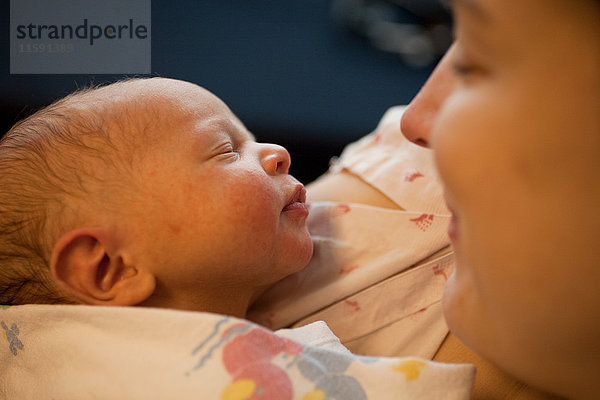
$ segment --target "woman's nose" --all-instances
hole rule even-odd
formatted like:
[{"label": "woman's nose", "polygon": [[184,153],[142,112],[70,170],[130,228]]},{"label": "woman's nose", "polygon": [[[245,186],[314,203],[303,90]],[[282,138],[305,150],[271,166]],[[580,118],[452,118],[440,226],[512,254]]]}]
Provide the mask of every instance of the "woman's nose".
[{"label": "woman's nose", "polygon": [[455,47],[451,47],[435,69],[425,84],[409,105],[402,116],[401,125],[401,129],[406,138],[416,144],[426,147],[430,147],[431,139],[431,133],[440,109],[447,97],[451,94],[455,87],[456,81],[452,71],[451,61]]},{"label": "woman's nose", "polygon": [[420,146],[426,147],[430,147],[430,135],[431,133],[436,110],[432,108],[430,104],[426,101],[422,101],[419,97],[422,93],[421,91],[411,102],[402,116],[401,123],[401,130],[405,137],[412,142]]},{"label": "woman's nose", "polygon": [[284,147],[274,144],[269,144],[265,143],[259,145],[263,147],[260,151],[260,157],[263,168],[269,175],[288,174],[291,163],[291,159],[289,153]]}]

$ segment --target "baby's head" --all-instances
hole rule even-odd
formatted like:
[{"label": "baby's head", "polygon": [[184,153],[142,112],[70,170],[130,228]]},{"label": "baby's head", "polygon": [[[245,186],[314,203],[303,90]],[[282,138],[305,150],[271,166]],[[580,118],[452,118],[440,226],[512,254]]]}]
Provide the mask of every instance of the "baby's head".
[{"label": "baby's head", "polygon": [[132,80],[78,92],[59,101],[15,125],[0,142],[0,304],[53,303],[78,303],[102,305],[141,305],[216,312],[242,316],[253,299],[274,282],[300,269],[307,264],[312,253],[312,242],[307,230],[303,188],[288,172],[290,161],[288,152],[280,146],[256,143],[253,137],[223,102],[207,91],[191,83],[167,79],[155,78]]}]

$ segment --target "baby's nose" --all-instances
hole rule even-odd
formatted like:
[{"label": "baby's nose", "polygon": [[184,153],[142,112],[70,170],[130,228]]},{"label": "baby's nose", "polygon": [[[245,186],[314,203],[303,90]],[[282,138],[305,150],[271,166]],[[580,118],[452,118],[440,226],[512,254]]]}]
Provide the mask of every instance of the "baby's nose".
[{"label": "baby's nose", "polygon": [[291,162],[290,156],[288,152],[284,147],[274,144],[261,144],[262,148],[260,154],[261,163],[264,169],[269,175],[288,174]]}]

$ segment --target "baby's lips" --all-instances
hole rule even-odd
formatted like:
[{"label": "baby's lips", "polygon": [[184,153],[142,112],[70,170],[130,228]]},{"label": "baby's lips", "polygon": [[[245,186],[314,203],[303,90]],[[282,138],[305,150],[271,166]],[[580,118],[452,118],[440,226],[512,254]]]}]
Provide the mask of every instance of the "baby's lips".
[{"label": "baby's lips", "polygon": [[295,195],[294,201],[304,203],[306,202],[306,191],[303,185],[301,184],[299,185],[298,185]]},{"label": "baby's lips", "polygon": [[281,212],[283,212],[295,210],[302,211],[308,214],[308,205],[306,202],[306,190],[302,184],[297,184],[293,193],[292,193],[288,202]]}]

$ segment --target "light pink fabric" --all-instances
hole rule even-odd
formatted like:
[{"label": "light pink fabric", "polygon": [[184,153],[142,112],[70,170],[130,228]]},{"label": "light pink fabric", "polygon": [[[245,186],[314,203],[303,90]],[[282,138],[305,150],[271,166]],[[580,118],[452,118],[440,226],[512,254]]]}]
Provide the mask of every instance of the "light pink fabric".
[{"label": "light pink fabric", "polygon": [[[274,329],[290,326],[298,326],[321,319],[326,321],[345,346],[354,352],[372,355],[408,355],[431,358],[448,332],[441,310],[440,301],[444,284],[454,265],[454,257],[448,247],[447,226],[451,217],[444,203],[442,188],[437,176],[431,153],[407,141],[400,131],[400,120],[404,107],[394,107],[387,112],[375,132],[348,146],[329,171],[334,174],[344,170],[356,175],[382,192],[406,211],[387,209],[357,204],[318,202],[311,204],[309,227],[315,243],[315,254],[309,265],[302,271],[283,280],[265,294],[250,311],[249,318]],[[428,262],[422,260],[436,254]]]}]

